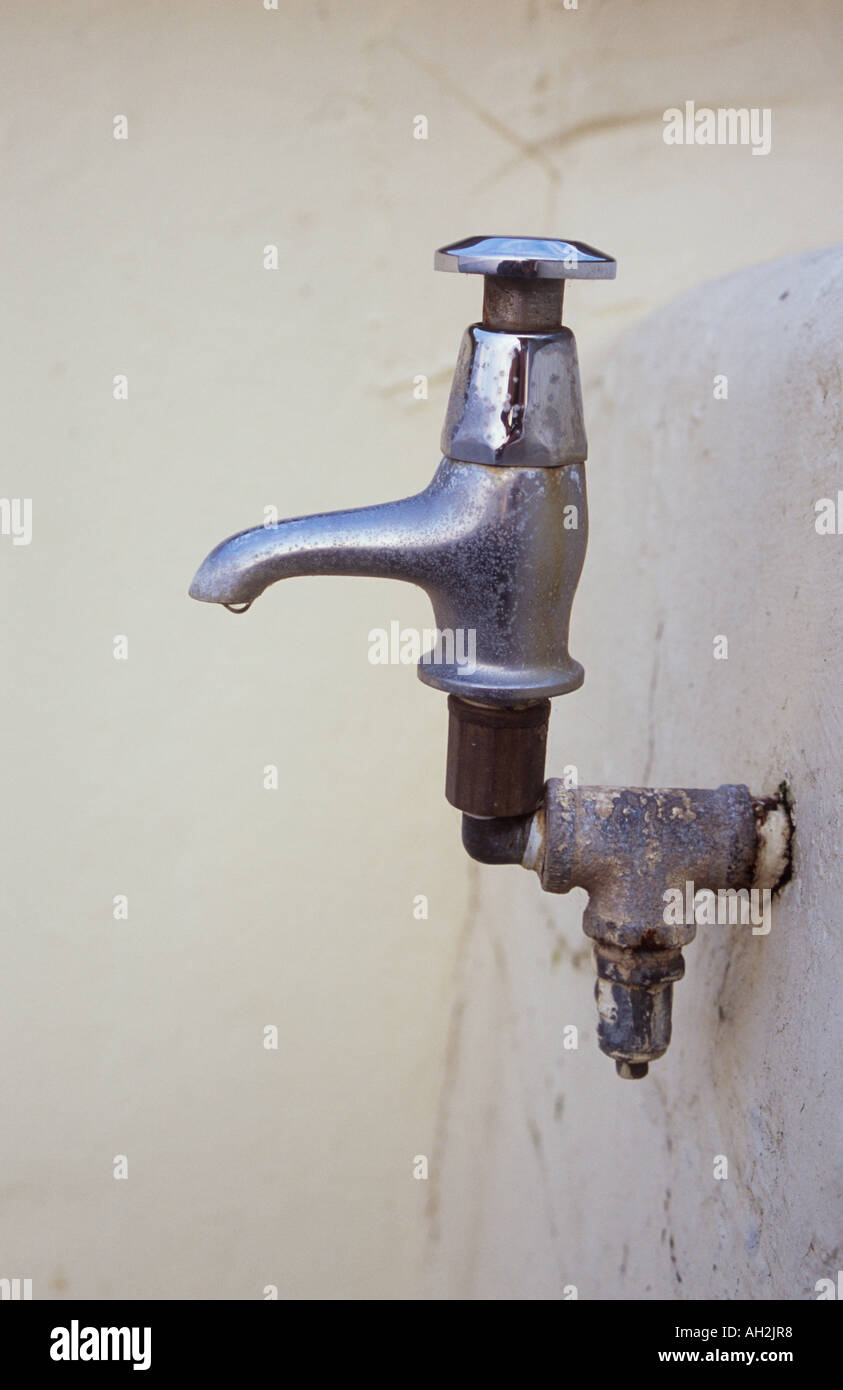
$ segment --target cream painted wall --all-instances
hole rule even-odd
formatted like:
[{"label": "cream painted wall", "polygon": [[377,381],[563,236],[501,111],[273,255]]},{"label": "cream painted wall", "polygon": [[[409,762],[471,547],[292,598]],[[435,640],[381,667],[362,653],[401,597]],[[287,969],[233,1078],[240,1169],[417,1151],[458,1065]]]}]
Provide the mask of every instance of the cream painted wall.
[{"label": "cream painted wall", "polygon": [[[0,812],[4,850],[0,1275],[33,1277],[35,1296],[259,1297],[269,1283],[284,1297],[414,1297],[424,1290],[492,1288],[509,1215],[541,1234],[547,1214],[511,1186],[465,1242],[445,1203],[445,1129],[454,1085],[463,934],[475,922],[479,875],[459,849],[458,819],[442,798],[446,710],[406,667],[372,667],[366,658],[371,627],[428,622],[423,596],[376,582],[302,581],[278,587],[240,621],[186,600],[188,579],[210,545],[277,505],[282,515],[386,499],[419,488],[430,477],[459,333],[479,313],[478,283],[431,274],[434,246],[478,230],[540,232],[586,238],[619,257],[617,283],[571,288],[567,304],[587,371],[623,330],[684,289],[744,265],[828,244],[839,232],[837,7],[832,4],[618,4],[355,5],[92,3],[20,5],[5,17],[3,158],[9,230],[3,265],[4,496],[33,498],[32,545],[0,540],[0,597],[8,674],[0,693],[6,754]],[[664,146],[661,112],[683,101],[773,108],[773,152]],[[598,514],[576,629],[584,656],[602,557],[618,538]],[[642,373],[622,425],[644,446],[653,422],[648,396],[663,386]],[[640,742],[608,744],[593,776],[641,777]],[[623,669],[636,692],[652,671],[652,612]],[[620,416],[594,389],[586,397],[598,501],[600,430]],[[607,696],[592,657],[576,742]],[[653,775],[692,776],[694,761],[654,748]],[[445,1226],[459,1278],[437,1270],[429,1237]],[[695,591],[671,570],[667,595],[674,623]],[[482,984],[475,997],[490,1019],[489,1056],[500,1046],[494,993]],[[533,1287],[532,1257],[506,1270],[511,1289]],[[550,910],[537,893],[524,903],[520,932]],[[414,1154],[430,1154],[435,1181],[414,1182],[410,1168]],[[265,244],[279,245],[281,270],[262,269]],[[429,400],[412,399],[415,374],[430,376]],[[277,793],[261,786],[267,763],[282,770]],[[116,373],[129,375],[129,400],[111,398]],[[113,920],[112,898],[129,896],[129,921]],[[129,661],[112,659],[114,635],[128,636]],[[265,1024],[279,1027],[278,1051],[261,1047]],[[114,115],[128,116],[129,140],[112,139]],[[428,116],[429,140],[411,138],[415,115]],[[413,919],[416,893],[429,896],[429,920]],[[128,1155],[129,1181],[112,1178],[116,1154]]]}]

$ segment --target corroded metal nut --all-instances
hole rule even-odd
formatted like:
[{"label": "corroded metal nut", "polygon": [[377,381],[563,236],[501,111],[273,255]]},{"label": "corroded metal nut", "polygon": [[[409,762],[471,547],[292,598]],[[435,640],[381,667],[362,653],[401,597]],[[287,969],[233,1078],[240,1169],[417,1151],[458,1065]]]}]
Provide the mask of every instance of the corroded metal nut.
[{"label": "corroded metal nut", "polygon": [[626,1079],[640,1079],[646,1075],[649,1064],[664,1054],[670,1044],[673,984],[684,976],[684,962],[680,949],[651,952],[633,951],[596,945],[593,952],[598,977],[595,986],[598,1015],[598,1042],[602,1051],[615,1059],[617,1072]]}]

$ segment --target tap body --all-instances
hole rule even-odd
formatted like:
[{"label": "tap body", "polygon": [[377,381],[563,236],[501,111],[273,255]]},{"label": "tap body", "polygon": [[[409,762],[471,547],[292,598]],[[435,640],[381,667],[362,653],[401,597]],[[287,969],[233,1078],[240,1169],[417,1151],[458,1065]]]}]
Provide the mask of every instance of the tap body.
[{"label": "tap body", "polygon": [[442,691],[492,705],[525,703],[572,691],[583,682],[583,669],[567,652],[570,611],[585,556],[588,528],[584,462],[587,454],[575,340],[568,328],[520,333],[474,324],[464,332],[441,438],[443,457],[430,485],[413,496],[381,505],[294,518],[238,533],[214,548],[196,575],[189,593],[198,600],[246,608],[275,581],[299,575],[356,575],[404,580],[420,586],[431,599],[438,632],[462,635],[461,650],[472,649],[472,663],[453,660],[456,638],[419,664],[419,678]]}]

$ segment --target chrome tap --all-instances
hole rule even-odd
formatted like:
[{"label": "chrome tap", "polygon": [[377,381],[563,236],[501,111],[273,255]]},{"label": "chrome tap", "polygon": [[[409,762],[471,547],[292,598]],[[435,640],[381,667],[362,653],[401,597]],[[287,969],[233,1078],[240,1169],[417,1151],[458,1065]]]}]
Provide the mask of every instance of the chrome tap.
[{"label": "chrome tap", "polygon": [[429,487],[411,497],[377,506],[291,519],[241,532],[218,545],[200,567],[189,590],[192,597],[243,612],[272,583],[295,575],[358,575],[406,580],[424,589],[432,601],[437,631],[472,633],[472,662],[457,663],[449,650],[419,664],[419,677],[433,687],[467,699],[493,705],[531,702],[576,689],[583,681],[583,668],[567,653],[570,609],[586,551],[587,521],[584,463],[587,454],[574,335],[561,325],[564,279],[613,278],[615,261],[582,243],[521,238],[472,238],[436,252],[435,268],[485,276],[483,322],[469,327],[463,337],[441,439],[443,458]]},{"label": "chrome tap", "polygon": [[696,919],[674,921],[664,912],[665,899],[692,879],[708,892],[748,893],[752,886],[770,892],[788,879],[792,828],[786,793],[759,799],[739,784],[710,791],[679,789],[569,788],[543,777],[550,698],[579,688],[584,670],[568,652],[569,618],[587,544],[586,445],[575,341],[561,322],[565,279],[614,279],[615,260],[581,243],[529,238],[473,237],[438,250],[434,268],[484,276],[483,317],[463,335],[441,439],[443,457],[428,488],[403,500],[359,509],[295,518],[241,532],[218,545],[203,562],[190,587],[192,597],[243,612],[274,581],[298,575],[360,575],[404,580],[420,586],[431,598],[438,632],[469,635],[470,663],[438,644],[418,665],[421,681],[448,693],[450,713],[446,797],[463,812],[463,842],[469,855],[487,864],[519,864],[537,871],[548,893],[585,887],[591,895],[583,926],[594,942],[600,1045],[626,1079],[642,1078],[670,1043],[672,987],[683,975],[682,949],[695,936]]}]

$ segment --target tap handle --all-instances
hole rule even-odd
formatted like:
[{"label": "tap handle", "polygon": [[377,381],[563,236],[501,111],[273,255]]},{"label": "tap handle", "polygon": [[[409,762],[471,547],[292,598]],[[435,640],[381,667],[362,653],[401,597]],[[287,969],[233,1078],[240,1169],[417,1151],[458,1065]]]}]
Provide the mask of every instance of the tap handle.
[{"label": "tap handle", "polygon": [[529,279],[614,279],[616,274],[616,260],[583,242],[526,237],[475,236],[458,241],[436,250],[433,267],[437,270]]},{"label": "tap handle", "polygon": [[617,269],[615,260],[585,243],[555,239],[500,237],[471,237],[440,248],[434,256],[434,269],[484,275],[483,327],[493,331],[519,334],[555,332],[561,325],[565,279],[614,279]]}]

